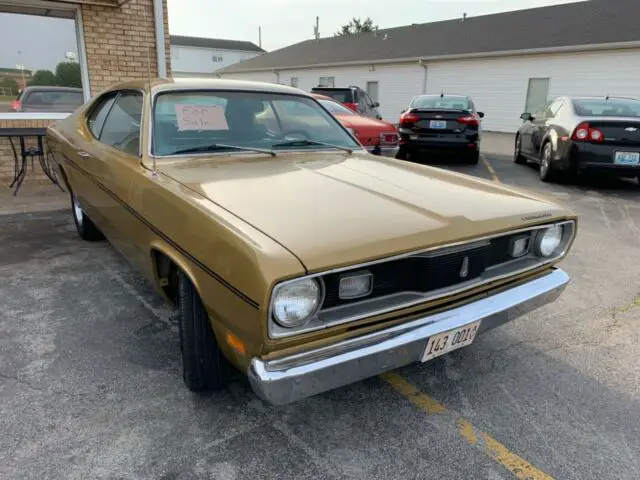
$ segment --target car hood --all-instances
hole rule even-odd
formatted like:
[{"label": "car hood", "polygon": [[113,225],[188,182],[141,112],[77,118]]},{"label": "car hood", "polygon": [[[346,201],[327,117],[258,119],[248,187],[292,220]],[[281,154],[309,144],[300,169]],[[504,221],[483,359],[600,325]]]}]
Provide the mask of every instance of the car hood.
[{"label": "car hood", "polygon": [[466,175],[367,154],[334,152],[283,153],[274,158],[257,155],[237,155],[184,159],[158,164],[158,170],[230,212],[272,238],[297,256],[309,272],[347,265],[467,239],[565,217],[571,214],[554,201]]}]

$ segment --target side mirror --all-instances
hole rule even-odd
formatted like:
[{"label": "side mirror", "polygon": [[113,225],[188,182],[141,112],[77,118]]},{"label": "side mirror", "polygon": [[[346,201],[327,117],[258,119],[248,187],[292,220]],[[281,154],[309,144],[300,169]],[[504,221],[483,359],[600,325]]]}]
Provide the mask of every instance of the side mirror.
[{"label": "side mirror", "polygon": [[477,113],[480,118],[484,118],[485,115],[484,112],[477,112]]},{"label": "side mirror", "polygon": [[380,103],[378,102],[374,102],[373,105],[374,108],[376,108],[380,106]]},{"label": "side mirror", "polygon": [[534,119],[534,117],[531,113],[527,112],[526,112],[520,115],[521,120],[530,121]]},{"label": "side mirror", "polygon": [[400,113],[402,114],[406,112],[406,109],[403,109]]}]

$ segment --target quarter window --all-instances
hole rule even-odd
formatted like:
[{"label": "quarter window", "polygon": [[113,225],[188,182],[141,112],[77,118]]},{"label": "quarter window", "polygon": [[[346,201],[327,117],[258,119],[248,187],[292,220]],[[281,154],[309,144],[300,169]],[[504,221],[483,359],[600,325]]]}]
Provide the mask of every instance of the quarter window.
[{"label": "quarter window", "polygon": [[140,130],[142,113],[143,96],[140,92],[123,92],[118,96],[105,121],[99,138],[101,142],[123,151],[132,155],[139,155]]},{"label": "quarter window", "polygon": [[100,100],[91,112],[88,119],[88,127],[95,138],[99,138],[100,134],[108,113],[112,106],[116,97],[116,94],[108,94]]}]

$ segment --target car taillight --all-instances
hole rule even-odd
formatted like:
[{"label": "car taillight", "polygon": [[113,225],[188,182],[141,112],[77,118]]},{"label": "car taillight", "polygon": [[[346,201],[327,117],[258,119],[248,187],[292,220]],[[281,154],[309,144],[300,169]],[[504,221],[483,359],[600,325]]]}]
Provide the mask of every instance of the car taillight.
[{"label": "car taillight", "polygon": [[587,122],[583,122],[576,127],[571,137],[572,141],[586,141],[601,142],[604,140],[604,136],[602,132],[595,128],[591,128]]},{"label": "car taillight", "polygon": [[20,102],[17,100],[13,100],[11,104],[11,107],[13,111],[18,111],[20,108]]},{"label": "car taillight", "polygon": [[407,112],[406,112],[401,115],[400,120],[400,127],[405,126],[409,127],[414,125],[420,118],[419,116],[413,113]]},{"label": "car taillight", "polygon": [[388,144],[394,144],[394,145],[398,143],[398,137],[397,133],[393,132],[395,133],[381,133],[380,135],[381,143]]},{"label": "car taillight", "polygon": [[458,123],[472,126],[476,126],[480,125],[478,120],[475,116],[471,115],[466,115],[468,116],[462,116],[457,118],[456,120]]}]

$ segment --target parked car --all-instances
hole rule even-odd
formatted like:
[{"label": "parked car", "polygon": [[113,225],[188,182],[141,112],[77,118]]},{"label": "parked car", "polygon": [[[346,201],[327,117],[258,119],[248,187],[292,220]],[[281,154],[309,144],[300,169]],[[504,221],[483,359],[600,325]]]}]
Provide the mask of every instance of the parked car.
[{"label": "parked car", "polygon": [[625,177],[640,178],[640,101],[634,99],[606,97],[574,97],[560,96],[546,103],[533,113],[526,112],[520,116],[524,121],[516,134],[514,156],[514,162],[521,164],[532,162],[540,164],[539,175],[541,180],[547,182],[555,180],[561,174],[573,179],[581,172],[594,171]]},{"label": "parked car", "polygon": [[341,122],[358,140],[369,152],[378,155],[383,155],[393,157],[397,154],[399,137],[395,126],[388,122],[359,115],[327,96],[316,94],[311,94],[315,99]]},{"label": "parked car", "polygon": [[363,116],[379,119],[382,119],[378,109],[380,103],[372,100],[366,91],[357,86],[341,87],[322,87],[318,86],[311,89],[311,93],[321,94],[332,98],[351,110]]},{"label": "parked car", "polygon": [[484,112],[478,112],[471,97],[462,95],[420,95],[413,98],[410,103],[408,109],[402,111],[399,122],[400,146],[397,158],[406,160],[417,154],[424,152],[454,152],[467,163],[476,164],[479,158],[481,135],[481,120],[484,116]]},{"label": "parked car", "polygon": [[58,112],[69,113],[81,106],[84,102],[83,90],[80,88],[47,86],[30,86],[25,88],[17,98],[12,103],[12,110],[15,112]]},{"label": "parked car", "polygon": [[[159,79],[122,83],[104,91],[68,117],[47,127],[47,142],[57,168],[70,193],[71,211],[79,237],[92,242],[105,237],[177,308],[184,383],[195,393],[225,386],[233,366],[246,374],[257,395],[270,402],[281,405],[415,362],[423,362],[472,343],[476,336],[556,299],[570,279],[557,265],[568,254],[576,233],[576,215],[554,201],[485,180],[369,154],[314,98],[295,88],[274,84],[218,79],[180,80]],[[306,109],[306,117],[290,114]]]}]

